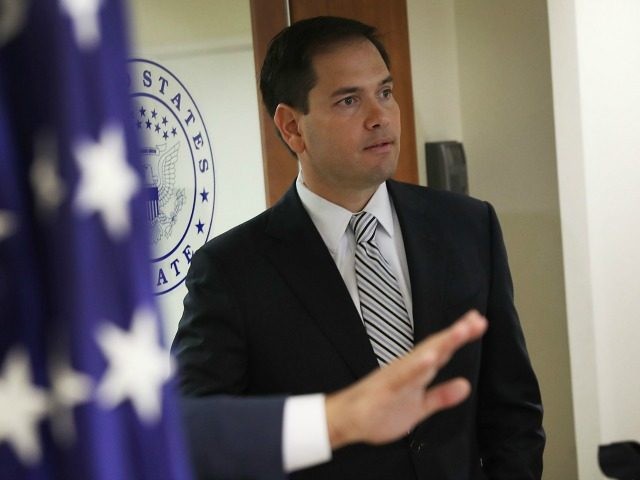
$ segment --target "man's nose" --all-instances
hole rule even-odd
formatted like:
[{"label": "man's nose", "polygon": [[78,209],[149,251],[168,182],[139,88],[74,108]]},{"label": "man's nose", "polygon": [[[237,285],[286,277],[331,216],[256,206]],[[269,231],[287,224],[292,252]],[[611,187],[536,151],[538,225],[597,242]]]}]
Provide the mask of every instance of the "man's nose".
[{"label": "man's nose", "polygon": [[365,121],[365,125],[367,129],[376,129],[387,125],[389,120],[388,113],[384,106],[377,102],[371,102],[368,108],[367,115]]}]

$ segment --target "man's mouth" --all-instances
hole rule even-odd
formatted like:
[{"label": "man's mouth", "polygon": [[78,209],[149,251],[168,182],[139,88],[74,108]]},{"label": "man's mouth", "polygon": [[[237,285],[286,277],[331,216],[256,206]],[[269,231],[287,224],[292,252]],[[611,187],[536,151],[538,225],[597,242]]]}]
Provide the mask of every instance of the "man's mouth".
[{"label": "man's mouth", "polygon": [[364,148],[364,150],[385,150],[389,148],[394,144],[394,140],[382,140]]}]

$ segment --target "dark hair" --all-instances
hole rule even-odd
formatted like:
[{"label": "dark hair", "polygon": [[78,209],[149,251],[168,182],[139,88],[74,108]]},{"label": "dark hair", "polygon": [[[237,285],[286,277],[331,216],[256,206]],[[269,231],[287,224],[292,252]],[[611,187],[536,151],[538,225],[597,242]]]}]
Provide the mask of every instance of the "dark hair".
[{"label": "dark hair", "polygon": [[261,70],[260,85],[263,101],[267,110],[272,118],[279,103],[283,103],[308,114],[308,94],[318,80],[312,66],[313,56],[326,51],[332,47],[356,39],[368,40],[376,47],[387,67],[391,67],[388,54],[379,38],[376,28],[351,19],[336,17],[322,16],[308,19],[297,22],[279,32],[271,41]]}]

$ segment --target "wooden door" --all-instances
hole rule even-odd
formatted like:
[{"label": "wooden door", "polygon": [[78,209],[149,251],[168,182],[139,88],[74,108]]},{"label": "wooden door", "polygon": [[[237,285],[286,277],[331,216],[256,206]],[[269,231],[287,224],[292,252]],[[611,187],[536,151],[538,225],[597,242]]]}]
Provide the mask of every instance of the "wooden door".
[{"label": "wooden door", "polygon": [[[402,127],[401,144],[399,164],[394,178],[411,183],[418,183],[417,159],[415,134],[406,4],[405,0],[251,0],[252,25],[256,71],[259,72],[270,40],[277,32],[292,22],[315,16],[328,15],[352,18],[377,27],[391,58],[391,68],[394,79],[394,94],[400,106]],[[261,105],[261,128],[267,202],[270,206],[279,198],[290,185],[297,174],[297,162],[278,138],[272,120]]]}]

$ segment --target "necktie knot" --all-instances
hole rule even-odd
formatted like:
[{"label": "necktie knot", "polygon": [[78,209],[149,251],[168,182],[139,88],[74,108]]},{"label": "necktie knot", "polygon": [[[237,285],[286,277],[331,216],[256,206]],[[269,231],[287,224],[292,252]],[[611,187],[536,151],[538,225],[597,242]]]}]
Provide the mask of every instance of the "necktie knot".
[{"label": "necktie knot", "polygon": [[378,222],[375,216],[365,211],[352,215],[350,222],[349,222],[354,231],[356,243],[358,244],[372,241],[375,237],[376,230]]}]

